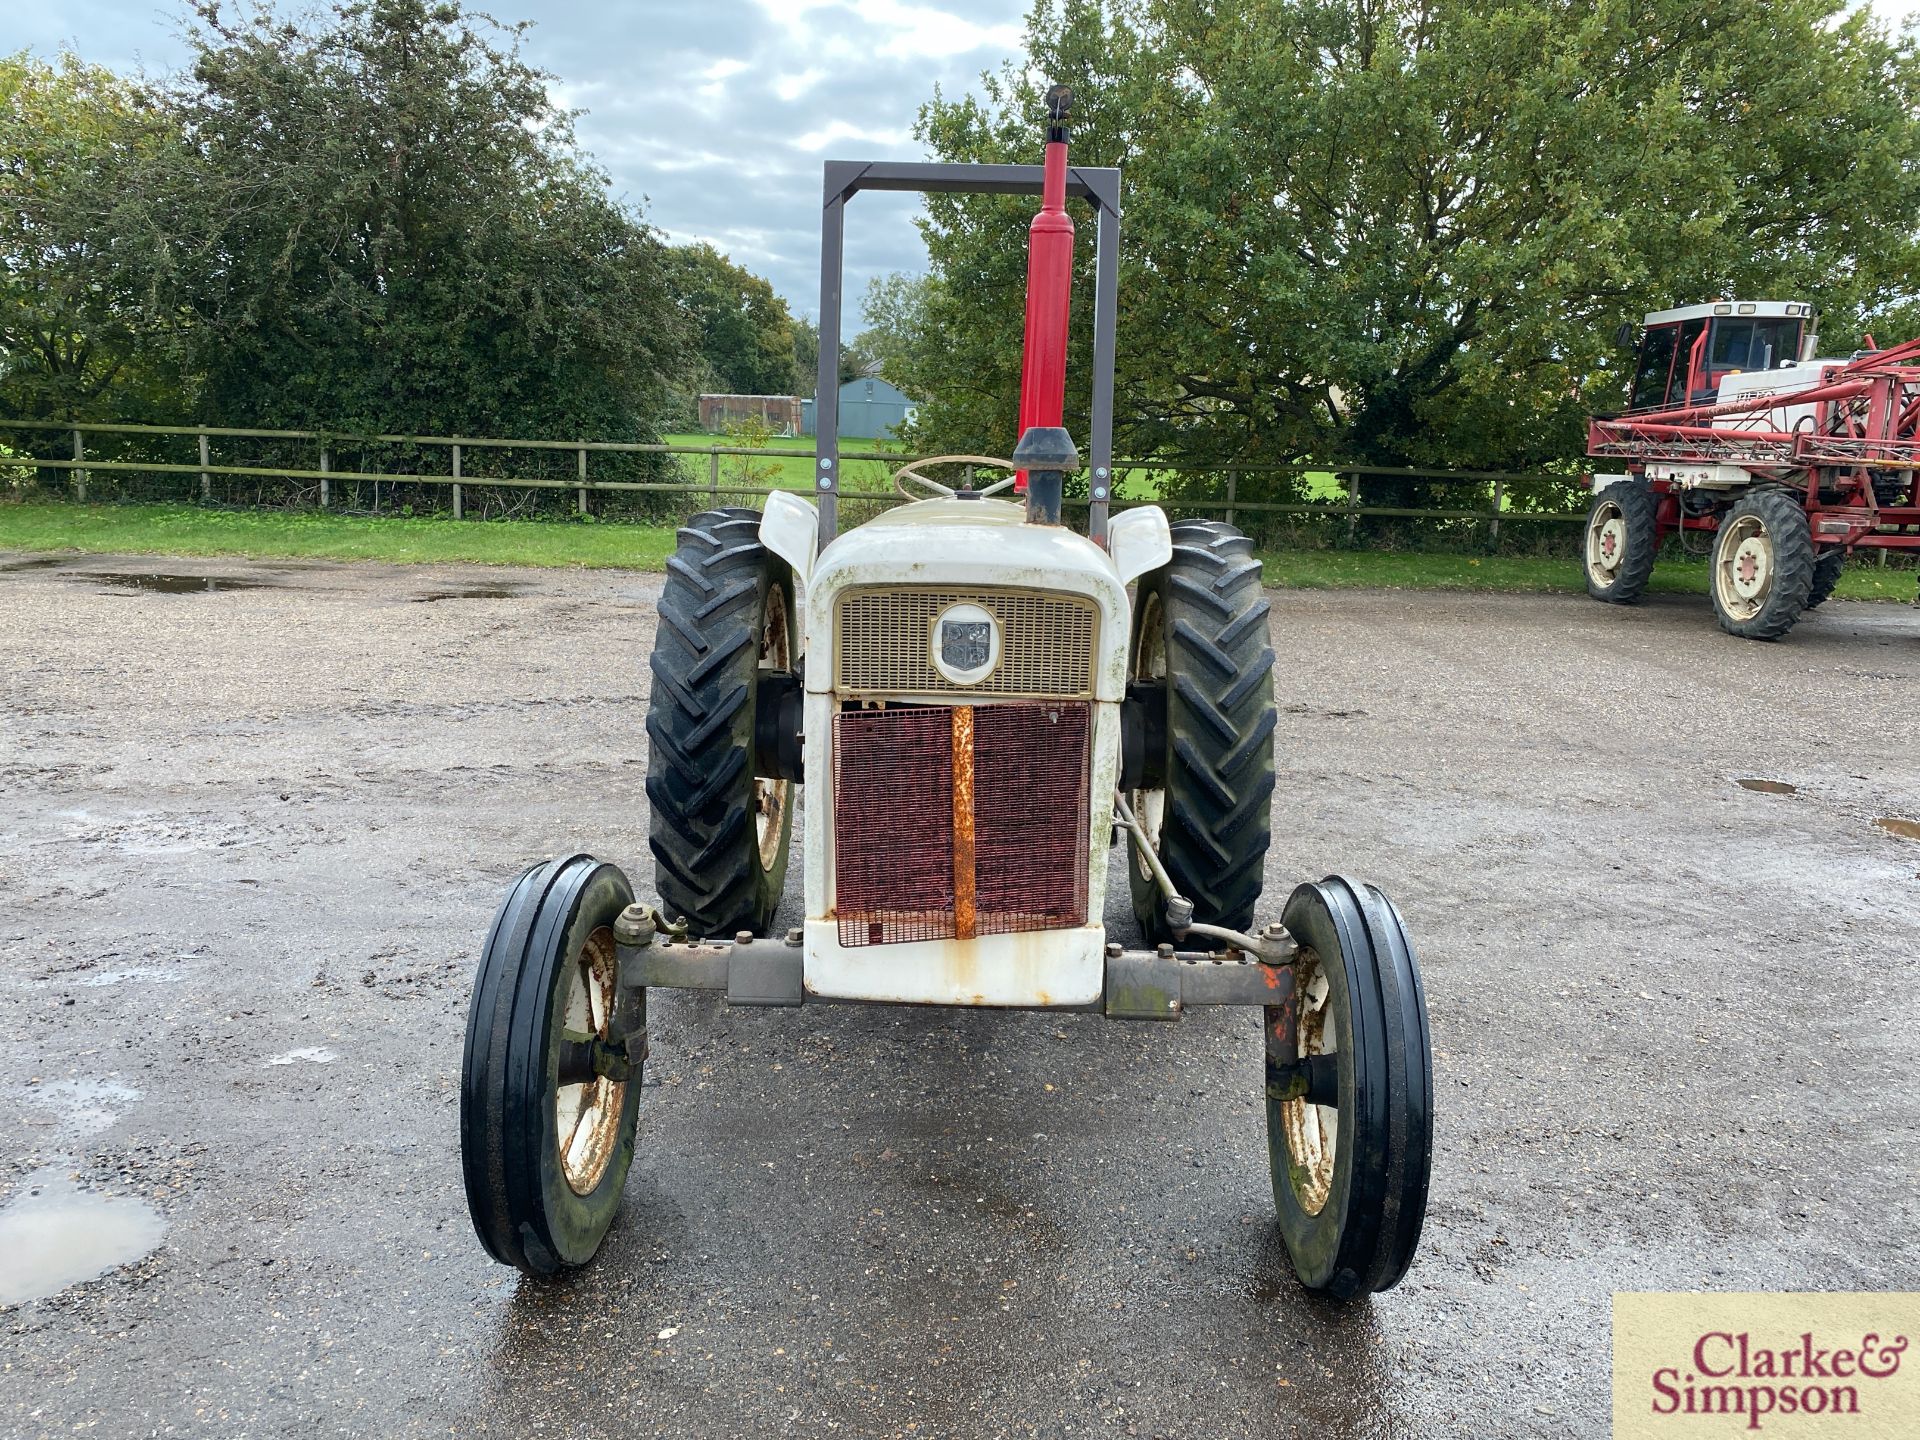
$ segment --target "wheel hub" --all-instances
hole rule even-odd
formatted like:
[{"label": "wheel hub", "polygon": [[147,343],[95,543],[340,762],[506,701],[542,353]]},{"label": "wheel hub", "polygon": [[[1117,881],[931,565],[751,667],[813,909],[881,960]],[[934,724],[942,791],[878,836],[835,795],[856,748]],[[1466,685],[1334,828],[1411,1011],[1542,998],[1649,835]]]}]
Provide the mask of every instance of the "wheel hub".
[{"label": "wheel hub", "polygon": [[1586,562],[1590,580],[1598,586],[1610,588],[1615,582],[1628,550],[1628,532],[1626,518],[1618,503],[1606,500],[1598,506],[1590,522],[1586,540]]},{"label": "wheel hub", "polygon": [[[626,1083],[598,1076],[584,1082],[556,1085],[554,1090],[555,1134],[562,1169],[569,1187],[577,1194],[588,1195],[599,1185],[618,1146]],[[593,931],[577,956],[570,957],[561,980],[565,990],[562,1008],[563,1036],[607,1039],[617,987],[617,948],[612,930],[604,927]]]},{"label": "wheel hub", "polygon": [[1610,570],[1618,567],[1623,547],[1623,527],[1618,517],[1607,521],[1600,530],[1597,547],[1599,559],[1603,567]]},{"label": "wheel hub", "polygon": [[[1151,594],[1144,603],[1139,621],[1133,677],[1140,680],[1166,683],[1168,668],[1161,606],[1158,594]],[[1149,790],[1136,790],[1128,797],[1129,805],[1143,831],[1146,843],[1157,851],[1164,823],[1167,795],[1164,788]],[[1151,868],[1137,847],[1130,846],[1134,864],[1143,878],[1151,877]]]},{"label": "wheel hub", "polygon": [[1744,622],[1759,614],[1766,607],[1772,590],[1776,557],[1774,538],[1769,534],[1761,517],[1751,514],[1737,515],[1724,525],[1714,553],[1713,580],[1716,600],[1724,613]]},{"label": "wheel hub", "polygon": [[[753,802],[757,846],[762,870],[771,871],[778,860],[784,824],[784,816],[790,793],[790,781],[762,777],[755,780]],[[791,668],[791,648],[790,627],[784,591],[779,585],[770,586],[760,640],[758,664],[762,671],[785,671]]]},{"label": "wheel hub", "polygon": [[1770,548],[1762,537],[1754,536],[1743,541],[1735,552],[1733,564],[1733,589],[1743,598],[1751,599],[1764,591],[1768,580],[1770,568]]},{"label": "wheel hub", "polygon": [[[1302,1097],[1285,1101],[1281,1113],[1289,1160],[1289,1176],[1302,1211],[1311,1216],[1320,1214],[1332,1191],[1339,1127],[1337,1106],[1318,1105]],[[1331,988],[1316,953],[1303,947],[1295,961],[1298,1055],[1303,1059],[1336,1054],[1338,1047],[1329,1007]]]}]

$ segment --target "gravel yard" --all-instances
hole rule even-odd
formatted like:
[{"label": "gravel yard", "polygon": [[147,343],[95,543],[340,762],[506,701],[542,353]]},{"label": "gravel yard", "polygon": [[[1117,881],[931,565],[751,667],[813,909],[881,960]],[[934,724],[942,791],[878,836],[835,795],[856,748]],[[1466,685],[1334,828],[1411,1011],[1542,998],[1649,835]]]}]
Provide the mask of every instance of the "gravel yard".
[{"label": "gravel yard", "polygon": [[[1296,1287],[1271,1222],[1254,1020],[1230,1010],[1144,1027],[1080,1016],[847,1007],[732,1012],[711,996],[657,996],[639,1148],[622,1215],[593,1267],[544,1287],[489,1263],[467,1225],[457,1154],[457,1074],[473,956],[506,883],[529,861],[580,848],[620,862],[647,895],[644,710],[657,578],[634,573],[0,556],[0,1243],[17,1257],[1,1283],[0,1432],[12,1435],[678,1435],[1601,1436],[1607,1432],[1609,1295],[1620,1289],[1920,1289],[1920,1046],[1913,995],[1920,978],[1920,612],[1834,601],[1776,646],[1721,635],[1703,598],[1659,598],[1630,611],[1570,598],[1273,591],[1281,724],[1270,898],[1337,868],[1387,887],[1422,947],[1440,1092],[1432,1199],[1420,1255],[1400,1289],[1341,1308]],[[1132,939],[1123,882],[1110,888],[1108,923]]]}]

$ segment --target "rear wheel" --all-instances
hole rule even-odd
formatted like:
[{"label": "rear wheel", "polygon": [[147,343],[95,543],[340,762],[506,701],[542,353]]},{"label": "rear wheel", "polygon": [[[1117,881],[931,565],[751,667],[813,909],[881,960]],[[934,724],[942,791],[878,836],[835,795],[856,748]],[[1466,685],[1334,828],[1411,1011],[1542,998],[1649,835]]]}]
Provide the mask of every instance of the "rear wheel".
[{"label": "rear wheel", "polygon": [[[1130,677],[1136,686],[1154,687],[1164,699],[1164,723],[1150,736],[1142,783],[1130,796],[1131,806],[1180,893],[1194,901],[1196,920],[1237,929],[1248,928],[1263,886],[1263,861],[1270,844],[1270,806],[1274,783],[1273,735],[1276,723],[1267,617],[1270,609],[1250,538],[1219,521],[1180,521],[1172,526],[1173,553],[1169,564],[1139,581],[1134,613]],[[1162,895],[1146,862],[1133,852],[1129,871],[1134,911],[1149,944],[1169,940]]]},{"label": "rear wheel", "polygon": [[1622,604],[1635,603],[1642,597],[1650,580],[1658,545],[1658,501],[1645,482],[1617,480],[1598,493],[1590,510],[1585,535],[1585,572],[1587,593],[1597,600]]},{"label": "rear wheel", "polygon": [[1432,1132],[1432,1062],[1424,993],[1417,962],[1398,911],[1379,889],[1333,877],[1296,888],[1284,911],[1284,922],[1298,941],[1291,1048],[1276,1041],[1288,1029],[1283,1011],[1267,1010],[1266,1100],[1271,1178],[1279,1225],[1296,1273],[1304,1285],[1344,1298],[1397,1285],[1411,1263],[1423,1223],[1429,1180]]},{"label": "rear wheel", "polygon": [[694,516],[680,531],[662,597],[651,667],[653,682],[648,714],[650,845],[656,864],[655,883],[670,916],[684,916],[696,936],[769,932],[784,886],[792,830],[793,782],[756,774],[755,717],[760,701],[790,676],[800,650],[791,570],[759,542],[759,513],[732,507]]},{"label": "rear wheel", "polygon": [[1831,549],[1819,553],[1815,563],[1812,580],[1805,608],[1810,611],[1826,601],[1833,594],[1845,564],[1846,553],[1838,549]]},{"label": "rear wheel", "polygon": [[1787,634],[1809,603],[1816,565],[1808,518],[1799,498],[1778,489],[1749,491],[1736,501],[1721,520],[1713,553],[1712,598],[1721,629],[1744,638],[1771,640]]},{"label": "rear wheel", "polygon": [[645,1042],[645,991],[620,989],[613,924],[634,896],[621,870],[583,854],[534,866],[518,879],[502,905],[486,938],[471,1000],[461,1078],[461,1152],[469,1211],[478,1237],[494,1259],[537,1275],[549,1275],[590,1261],[613,1220],[631,1162]]}]

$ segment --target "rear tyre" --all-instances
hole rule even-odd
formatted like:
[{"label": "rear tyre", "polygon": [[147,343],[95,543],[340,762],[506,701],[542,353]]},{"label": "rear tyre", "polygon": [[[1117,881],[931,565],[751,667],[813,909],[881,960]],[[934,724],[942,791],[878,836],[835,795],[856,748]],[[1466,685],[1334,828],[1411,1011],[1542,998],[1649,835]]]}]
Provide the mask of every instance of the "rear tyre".
[{"label": "rear tyre", "polygon": [[[634,896],[621,870],[583,854],[547,862],[525,872],[510,890],[485,940],[470,1007],[461,1077],[461,1153],[469,1212],[477,1235],[493,1259],[544,1277],[591,1260],[614,1218],[631,1162],[645,1046],[645,991],[620,992],[613,923]],[[607,1045],[615,1045],[626,1065],[607,1063]],[[591,1068],[596,1044],[602,1054],[601,1070]]]},{"label": "rear tyre", "polygon": [[755,775],[754,715],[770,676],[791,670],[800,650],[791,570],[759,542],[759,512],[733,508],[696,514],[680,531],[660,604],[651,668],[653,679],[648,717],[650,845],[656,864],[655,882],[670,917],[684,915],[694,936],[769,932],[784,887],[792,829],[793,785],[789,780]]},{"label": "rear tyre", "polygon": [[1432,1063],[1425,999],[1417,962],[1398,911],[1379,889],[1332,877],[1295,889],[1283,917],[1301,947],[1295,962],[1295,1046],[1281,1054],[1274,1035],[1283,1012],[1267,1010],[1267,1120],[1271,1179],[1280,1230],[1301,1284],[1340,1298],[1391,1288],[1404,1276],[1417,1247],[1426,1208],[1432,1144]]},{"label": "rear tyre", "polygon": [[1590,510],[1585,533],[1585,573],[1587,593],[1596,600],[1622,605],[1640,601],[1649,583],[1658,547],[1658,501],[1644,481],[1615,481],[1597,495]]},{"label": "rear tyre", "polygon": [[[1171,562],[1140,580],[1135,601],[1130,679],[1164,691],[1165,723],[1151,740],[1142,783],[1129,802],[1180,893],[1195,902],[1195,920],[1236,929],[1248,929],[1263,886],[1263,861],[1270,844],[1270,806],[1274,783],[1273,735],[1276,723],[1267,617],[1270,609],[1250,538],[1222,521],[1190,520],[1173,524]],[[1134,911],[1149,944],[1170,941],[1162,894],[1138,853],[1130,851],[1129,874]]]},{"label": "rear tyre", "polygon": [[1830,598],[1836,588],[1846,560],[1846,552],[1836,549],[1831,549],[1817,554],[1808,596],[1804,610],[1809,611],[1816,608]]},{"label": "rear tyre", "polygon": [[1741,638],[1776,640],[1788,632],[1807,606],[1816,567],[1809,520],[1799,498],[1777,488],[1750,491],[1735,502],[1720,521],[1713,554],[1711,590],[1715,611],[1722,629]]}]

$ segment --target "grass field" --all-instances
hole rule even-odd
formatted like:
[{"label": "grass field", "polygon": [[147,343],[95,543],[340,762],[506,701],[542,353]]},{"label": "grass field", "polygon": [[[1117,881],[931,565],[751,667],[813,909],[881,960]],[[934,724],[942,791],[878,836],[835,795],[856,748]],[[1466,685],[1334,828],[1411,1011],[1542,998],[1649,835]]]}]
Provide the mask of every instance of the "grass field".
[{"label": "grass field", "polygon": [[[718,457],[721,482],[807,490],[813,488],[815,440],[810,436],[790,438],[773,437],[759,447],[762,454]],[[845,460],[842,474],[843,488],[881,491],[888,488],[893,467],[880,460]],[[662,435],[662,443],[704,447],[733,444],[725,435],[686,433]],[[703,483],[711,476],[709,456],[680,455],[672,457],[686,472],[689,483]],[[881,452],[900,449],[892,442],[842,436],[839,446],[843,452]]]},{"label": "grass field", "polygon": [[[377,518],[274,511],[227,511],[180,505],[77,505],[61,502],[0,504],[0,549],[203,556],[296,557],[417,563],[468,563],[553,567],[661,569],[675,542],[671,528],[612,523],[453,520],[445,517]],[[1425,589],[1544,593],[1580,591],[1578,563],[1568,558],[1355,551],[1295,550],[1265,555],[1267,582],[1283,587]],[[1837,592],[1842,598],[1905,601],[1915,597],[1916,573],[1863,561],[1844,571]],[[1655,570],[1652,588],[1655,592],[1706,594],[1705,562],[1666,561]]]},{"label": "grass field", "polygon": [[510,521],[456,521],[449,518],[389,518],[272,511],[225,511],[178,505],[83,506],[64,503],[0,504],[0,548],[178,555],[321,558],[416,563],[463,562],[526,566],[661,569],[674,546],[670,528],[617,524]]},{"label": "grass field", "polygon": [[[1289,551],[1264,555],[1266,583],[1283,587],[1309,589],[1350,588],[1427,589],[1541,593],[1581,593],[1584,588],[1578,562],[1571,558],[1348,551]],[[1905,601],[1914,598],[1917,577],[1912,570],[1883,569],[1869,562],[1845,569],[1835,595],[1848,599]],[[1654,593],[1707,595],[1709,569],[1704,561],[1668,561],[1658,564],[1649,589]]]}]

